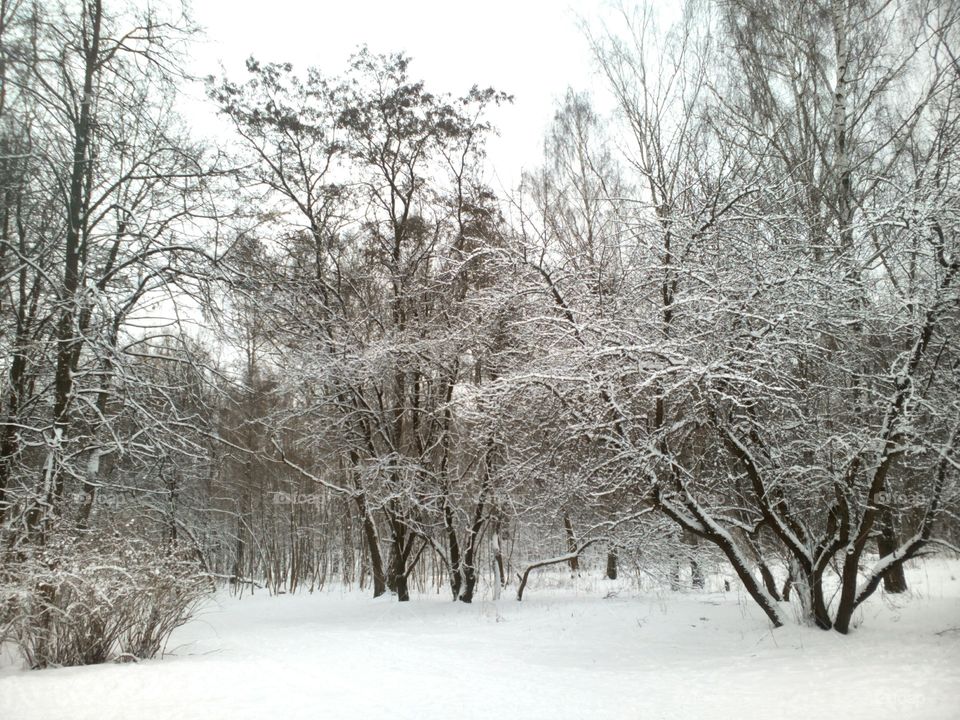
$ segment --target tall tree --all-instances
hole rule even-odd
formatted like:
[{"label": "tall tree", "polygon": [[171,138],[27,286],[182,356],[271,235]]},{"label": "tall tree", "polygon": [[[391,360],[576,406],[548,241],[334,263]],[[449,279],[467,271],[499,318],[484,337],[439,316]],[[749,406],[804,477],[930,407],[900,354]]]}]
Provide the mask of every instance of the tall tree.
[{"label": "tall tree", "polygon": [[[473,341],[465,331],[468,320],[457,312],[472,281],[491,225],[491,198],[476,174],[487,125],[482,117],[485,106],[505,99],[493,90],[474,90],[461,99],[434,94],[408,76],[408,57],[379,56],[359,51],[343,79],[329,78],[312,69],[303,83],[290,66],[247,63],[252,76],[245,85],[222,83],[211,91],[256,158],[252,179],[284,204],[277,215],[282,263],[280,294],[274,301],[285,347],[292,351],[297,381],[310,398],[305,407],[327,426],[322,433],[299,417],[300,444],[317,458],[313,471],[294,463],[283,449],[282,461],[312,476],[324,491],[352,498],[359,516],[377,595],[388,587],[406,601],[409,575],[432,539],[435,486],[446,487],[445,475],[452,467],[450,395],[465,374],[460,360]],[[284,236],[283,225],[302,228]],[[334,479],[321,478],[321,468]]]}]

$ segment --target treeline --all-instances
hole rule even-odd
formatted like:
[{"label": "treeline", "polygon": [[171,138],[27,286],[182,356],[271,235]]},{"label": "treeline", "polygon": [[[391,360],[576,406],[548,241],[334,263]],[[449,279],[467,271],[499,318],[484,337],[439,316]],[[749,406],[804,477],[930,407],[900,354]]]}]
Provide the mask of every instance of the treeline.
[{"label": "treeline", "polygon": [[[544,162],[507,198],[489,188],[484,151],[491,109],[511,98],[477,85],[461,96],[435,91],[416,79],[408,57],[359,50],[340,74],[249,59],[245,78],[208,78],[208,99],[231,130],[217,146],[191,137],[175,110],[192,25],[178,9],[105,8],[99,0],[55,5],[0,0],[0,342],[3,352],[0,484],[4,594],[0,628],[38,666],[157,652],[150,639],[184,621],[192,602],[217,583],[290,592],[342,581],[408,600],[412,586],[471,602],[481,584],[499,590],[549,562],[576,566],[584,551],[599,552],[609,577],[627,560],[672,576],[688,562],[690,582],[703,586],[703,562],[722,562],[777,627],[790,599],[806,622],[847,633],[861,603],[881,585],[903,591],[903,563],[939,548],[956,549],[960,356],[958,352],[958,4],[919,0],[690,4],[679,20],[660,30],[653,10],[625,10],[587,37],[615,112],[600,114],[587,93],[564,96],[544,142]],[[98,583],[154,601],[131,607],[121,629],[101,630],[116,620],[95,590]],[[130,566],[158,570],[105,579],[77,568]]]}]

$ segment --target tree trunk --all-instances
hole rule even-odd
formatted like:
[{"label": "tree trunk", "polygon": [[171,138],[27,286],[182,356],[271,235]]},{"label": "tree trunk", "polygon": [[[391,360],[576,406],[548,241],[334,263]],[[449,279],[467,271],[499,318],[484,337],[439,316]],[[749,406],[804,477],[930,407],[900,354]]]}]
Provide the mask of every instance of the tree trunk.
[{"label": "tree trunk", "polygon": [[460,548],[454,523],[453,513],[449,505],[445,500],[443,509],[444,515],[444,519],[447,535],[450,564],[450,585],[452,594],[452,598],[455,602],[459,598],[462,585],[461,564]]},{"label": "tree trunk", "polygon": [[811,581],[814,620],[817,626],[824,630],[828,630],[832,628],[833,622],[830,616],[823,590],[823,569],[814,571]]},{"label": "tree trunk", "polygon": [[395,576],[395,589],[397,596],[398,602],[407,602],[410,598],[408,586],[408,576],[402,572]]},{"label": "tree trunk", "polygon": [[571,520],[568,514],[564,512],[563,521],[566,537],[568,553],[570,554],[569,565],[572,572],[579,572],[579,556],[576,552],[577,546]]},{"label": "tree trunk", "polygon": [[823,590],[823,575],[825,562],[812,569],[803,567],[795,560],[791,562],[789,573],[783,589],[783,600],[789,599],[789,595],[795,588],[798,601],[800,602],[803,618],[817,627],[824,630],[830,630],[834,625],[828,609]]},{"label": "tree trunk", "polygon": [[697,561],[691,558],[690,562],[692,582],[692,587],[696,589],[703,589],[705,586],[705,578],[701,569]]},{"label": "tree trunk", "polygon": [[495,599],[499,599],[500,590],[506,585],[506,578],[500,538],[500,520],[496,519],[493,526],[492,541],[493,556],[496,576],[495,579]]},{"label": "tree trunk", "polygon": [[373,579],[374,587],[373,597],[379,597],[386,592],[386,581],[380,548],[375,526],[372,518],[368,512],[363,494],[356,494],[355,501],[361,518],[364,536],[366,541]]},{"label": "tree trunk", "polygon": [[398,554],[396,550],[395,542],[391,542],[389,546],[389,552],[387,560],[385,582],[387,590],[392,593],[397,593],[397,579],[399,574],[402,574],[402,568],[398,567]]},{"label": "tree trunk", "polygon": [[858,573],[856,560],[851,561],[851,555],[848,555],[844,563],[841,576],[841,596],[833,628],[841,634],[848,634],[855,606],[854,602]]},{"label": "tree trunk", "polygon": [[486,486],[481,492],[476,505],[472,524],[469,531],[466,550],[462,567],[464,579],[464,589],[460,597],[461,602],[471,603],[473,598],[477,581],[476,564],[476,552],[479,545],[484,522],[484,514],[486,494]]},{"label": "tree trunk", "polygon": [[[757,582],[748,569],[729,553],[725,552],[739,578],[750,596],[763,611],[775,629],[783,626],[784,621],[774,600]],[[721,545],[721,549],[726,549]]]},{"label": "tree trunk", "polygon": [[398,601],[403,602],[409,601],[408,576],[409,570],[407,566],[407,560],[413,543],[412,539],[408,539],[404,525],[394,517],[391,521],[393,536],[390,547],[389,568],[386,584],[389,589],[397,594]]},{"label": "tree trunk", "polygon": [[244,528],[242,518],[242,510],[237,516],[235,554],[231,580],[230,581],[235,589],[239,589],[242,595],[245,555],[245,545],[243,537]]},{"label": "tree trunk", "polygon": [[[878,552],[881,560],[894,552],[899,544],[895,524],[890,510],[886,508],[880,516],[880,533],[877,539]],[[883,575],[883,584],[885,592],[897,594],[906,592],[908,588],[903,565],[901,562],[895,565]]]},{"label": "tree trunk", "polygon": [[608,552],[606,566],[606,577],[611,580],[616,580],[618,576],[618,561],[616,549],[611,547]]},{"label": "tree trunk", "polygon": [[673,569],[670,578],[670,587],[671,591],[680,591],[680,561],[674,556],[672,556]]},{"label": "tree trunk", "polygon": [[477,576],[475,568],[470,564],[465,564],[464,569],[464,588],[459,601],[470,604],[473,598],[477,581]]},{"label": "tree trunk", "polygon": [[[101,0],[94,0],[90,9],[90,37],[85,39],[84,56],[85,61],[83,91],[79,115],[74,126],[73,164],[71,170],[68,200],[63,281],[63,306],[57,327],[57,361],[53,380],[54,392],[53,419],[54,447],[58,449],[66,434],[68,423],[68,409],[72,398],[74,369],[72,361],[83,338],[77,336],[74,326],[78,295],[81,285],[80,265],[86,210],[85,182],[88,174],[89,146],[93,131],[93,105],[95,101],[94,85],[100,58],[100,32],[102,17]],[[45,499],[55,515],[59,512],[64,493],[64,473],[57,469],[48,488],[49,496]]]},{"label": "tree trunk", "polygon": [[781,596],[777,588],[775,580],[768,566],[763,561],[759,561],[758,566],[764,585],[767,591],[773,599],[778,601],[781,600]]}]

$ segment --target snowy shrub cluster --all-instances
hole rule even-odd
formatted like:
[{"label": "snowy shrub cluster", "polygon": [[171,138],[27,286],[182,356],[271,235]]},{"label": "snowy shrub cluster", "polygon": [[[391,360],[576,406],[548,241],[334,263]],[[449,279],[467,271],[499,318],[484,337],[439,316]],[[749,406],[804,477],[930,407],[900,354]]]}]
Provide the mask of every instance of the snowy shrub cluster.
[{"label": "snowy shrub cluster", "polygon": [[157,656],[172,631],[189,620],[200,599],[212,588],[193,558],[173,547],[162,553],[144,541],[115,538],[108,540],[66,538],[50,542],[31,556],[4,563],[0,575],[0,640],[12,642],[30,668],[95,664],[115,660],[136,660]]}]

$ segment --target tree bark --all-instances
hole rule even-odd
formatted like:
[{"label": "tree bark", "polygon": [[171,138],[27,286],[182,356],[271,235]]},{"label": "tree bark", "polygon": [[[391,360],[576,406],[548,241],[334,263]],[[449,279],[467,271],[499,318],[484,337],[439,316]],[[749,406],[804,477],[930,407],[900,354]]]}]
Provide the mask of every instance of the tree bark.
[{"label": "tree bark", "polygon": [[450,564],[450,582],[452,598],[455,602],[459,598],[462,585],[461,564],[460,548],[454,523],[453,513],[445,497],[443,510],[445,527],[447,534],[448,545]]},{"label": "tree bark", "polygon": [[[57,329],[57,359],[54,380],[53,428],[55,448],[65,435],[68,423],[67,414],[73,389],[73,374],[72,361],[82,340],[75,332],[74,325],[77,307],[77,297],[80,287],[80,262],[83,227],[86,222],[86,197],[84,186],[88,173],[89,151],[93,128],[94,81],[99,66],[102,7],[100,0],[94,0],[90,6],[89,35],[84,35],[84,77],[80,113],[74,125],[74,145],[69,187],[63,282],[63,307]],[[64,492],[64,475],[57,470],[52,482],[51,495],[47,499],[50,509],[56,514],[62,501]]]},{"label": "tree bark", "polygon": [[612,580],[616,580],[618,576],[618,558],[616,549],[611,547],[608,552],[606,566],[606,578]]},{"label": "tree bark", "polygon": [[475,508],[473,522],[469,530],[466,550],[463,563],[464,589],[460,597],[461,602],[471,603],[473,598],[477,581],[476,564],[476,552],[483,527],[487,488],[485,483]]},{"label": "tree bark", "polygon": [[768,566],[762,560],[758,562],[758,567],[765,587],[767,591],[773,599],[778,601],[781,600],[781,595],[777,588],[775,580]]},{"label": "tree bark", "polygon": [[492,538],[494,562],[496,571],[497,597],[499,597],[499,590],[506,586],[506,577],[501,545],[500,530],[500,521],[498,517],[494,522]]},{"label": "tree bark", "polygon": [[577,548],[574,532],[571,520],[568,513],[564,513],[563,517],[563,521],[569,556],[568,564],[572,572],[579,572],[579,553],[575,552]]},{"label": "tree bark", "polygon": [[691,572],[691,583],[693,588],[698,589],[703,589],[705,586],[705,578],[701,569],[697,561],[691,558],[690,562]]},{"label": "tree bark", "polygon": [[[880,533],[877,539],[878,552],[881,560],[895,552],[899,545],[896,529],[892,515],[889,509],[885,509],[880,518]],[[894,594],[905,593],[908,589],[903,563],[893,565],[883,576],[883,587],[886,592]]]},{"label": "tree bark", "polygon": [[373,591],[373,597],[379,597],[386,592],[386,581],[380,547],[374,522],[367,509],[365,498],[362,493],[358,493],[354,497],[361,519],[364,536],[367,546],[374,586]]}]

